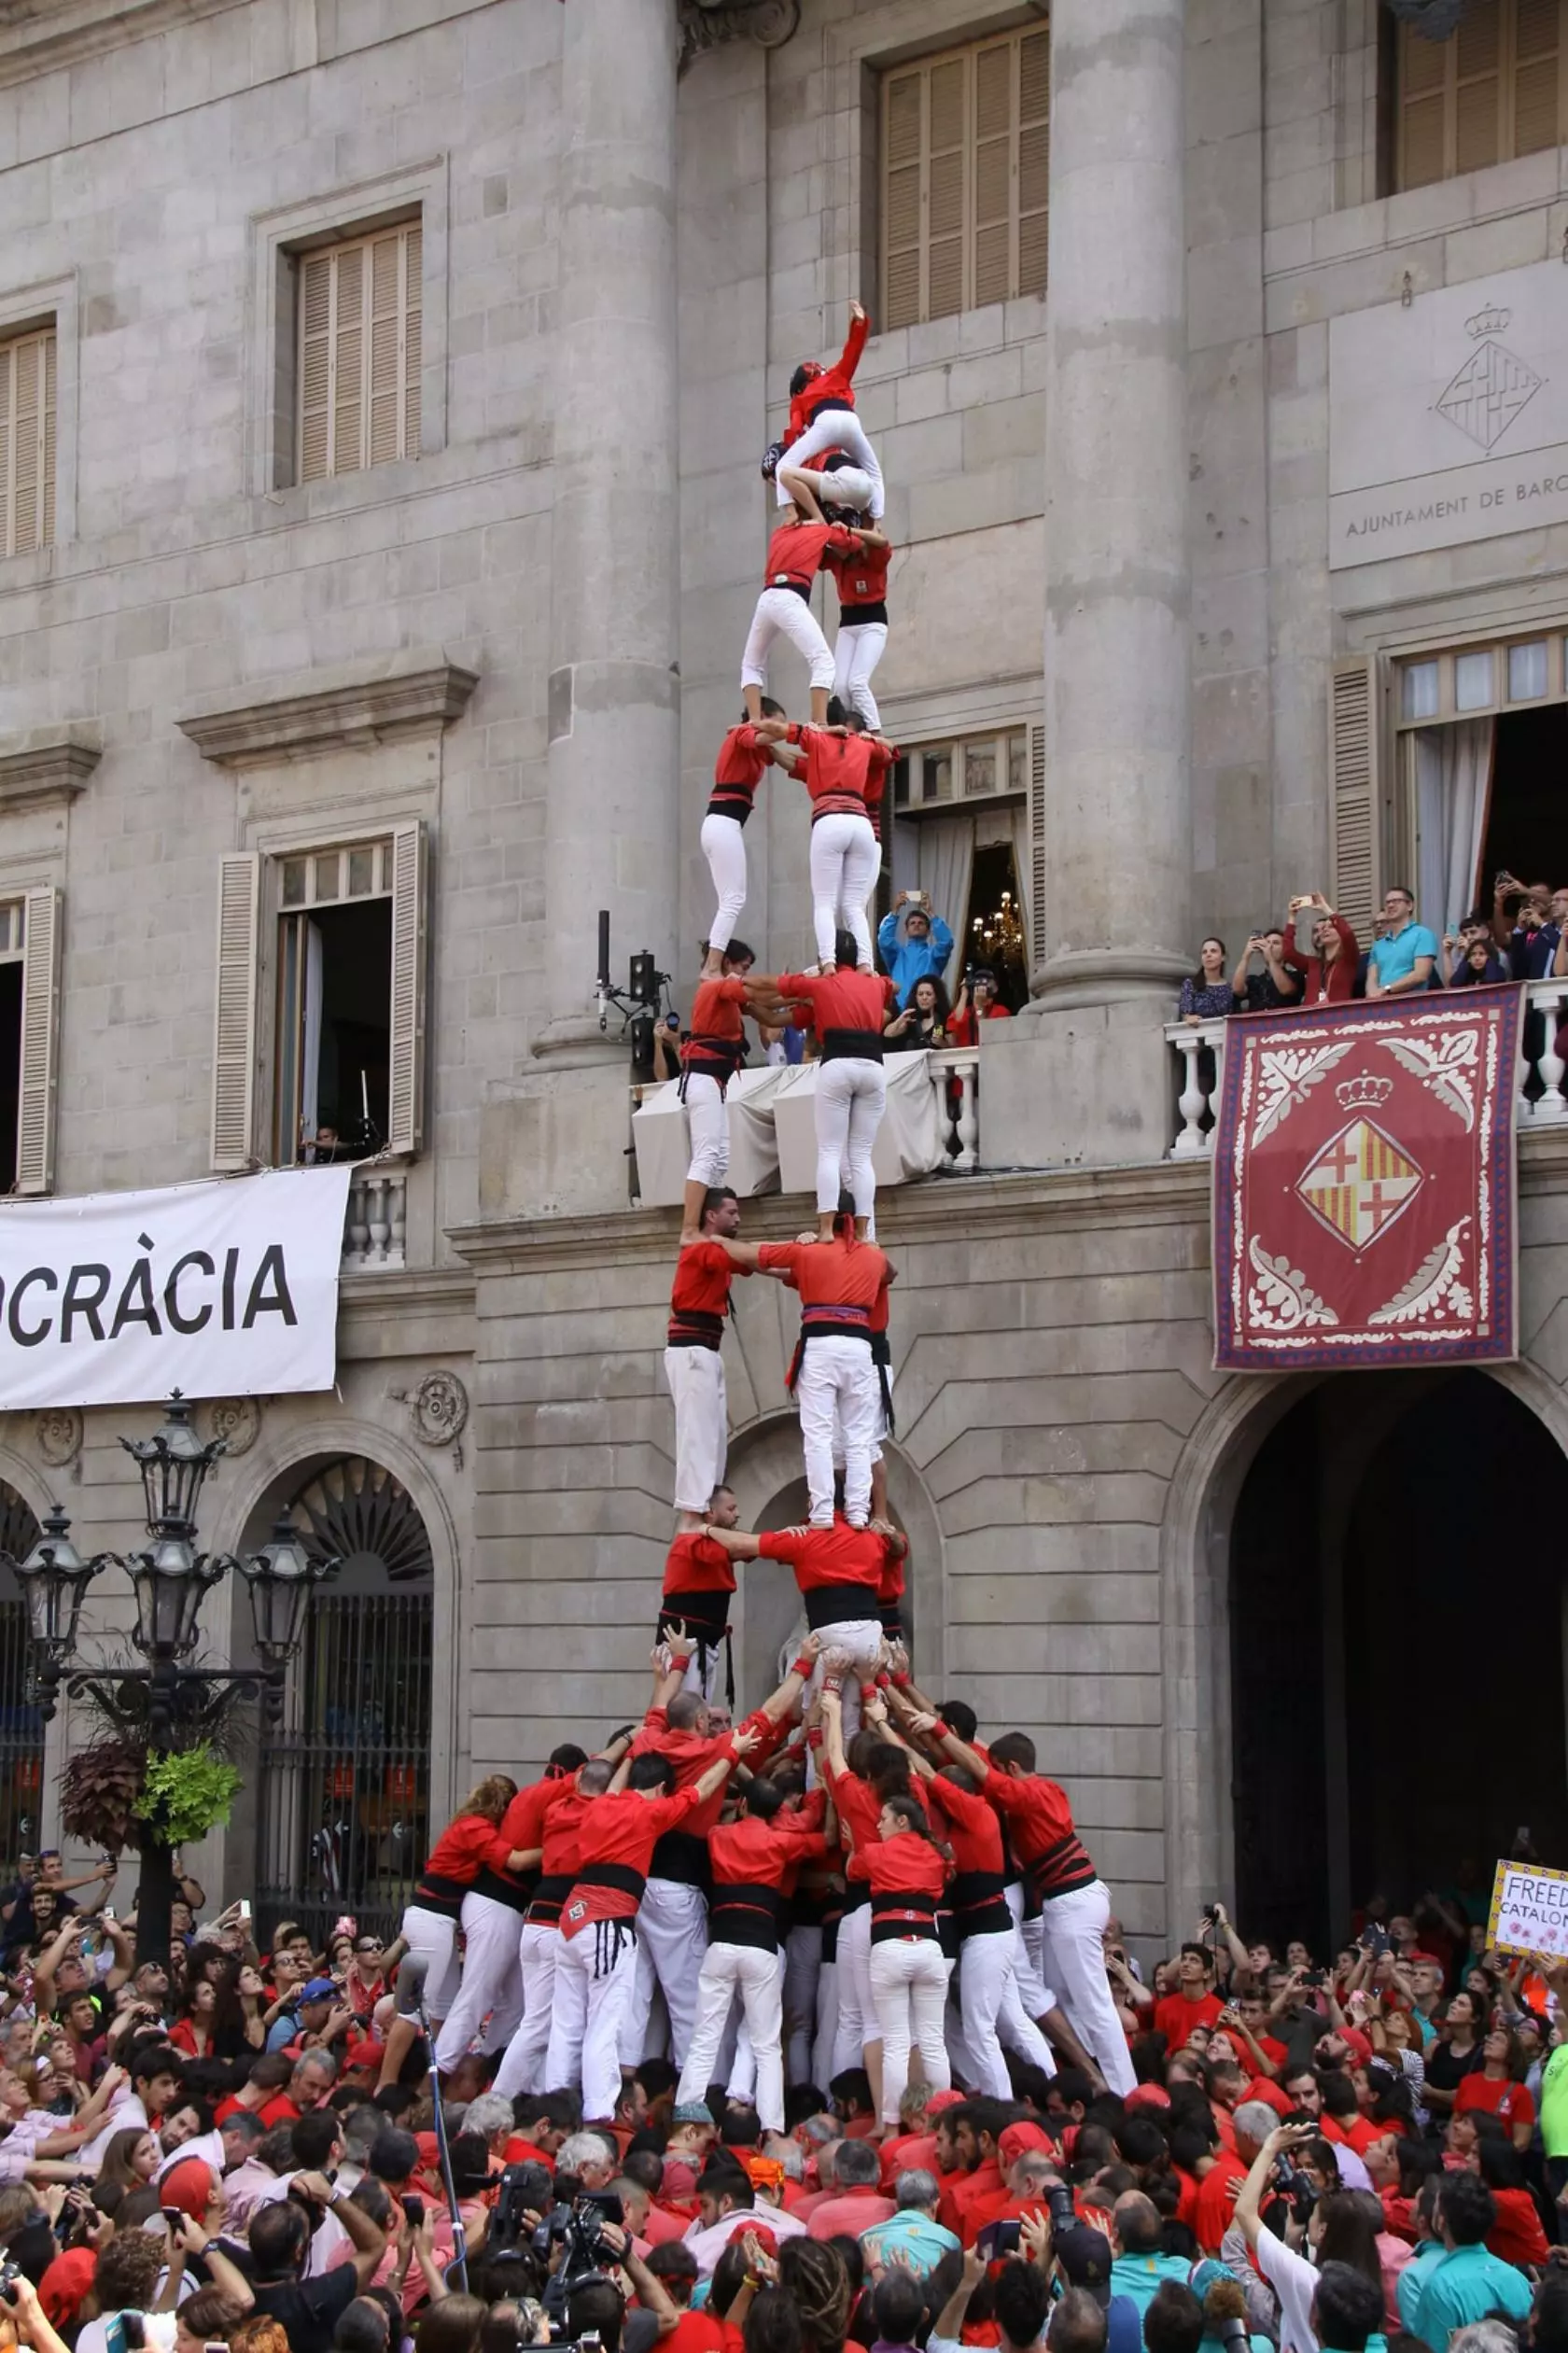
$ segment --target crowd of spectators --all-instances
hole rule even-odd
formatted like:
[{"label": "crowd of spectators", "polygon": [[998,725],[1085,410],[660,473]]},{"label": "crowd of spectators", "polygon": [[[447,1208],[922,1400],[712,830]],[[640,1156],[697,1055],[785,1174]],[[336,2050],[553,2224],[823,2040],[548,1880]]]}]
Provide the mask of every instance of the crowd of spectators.
[{"label": "crowd of spectators", "polygon": [[203,1891],[186,1882],[168,1962],[137,1955],[134,1921],[106,1908],[110,1867],[75,1883],[46,1855],[0,1897],[0,2346],[167,2353],[510,2353],[529,2343],[670,2353],[954,2353],[964,2346],[1038,2353],[1561,2353],[1568,2339],[1568,1964],[1491,1951],[1473,1866],[1404,1915],[1374,1895],[1334,1955],[1241,1937],[1217,1902],[1176,1954],[1142,1969],[1114,1920],[1105,1933],[1106,1979],[1127,2040],[1135,2086],[1115,2097],[1094,2068],[1009,2061],[1010,2098],[911,2077],[894,2126],[881,2124],[864,2071],[790,2084],[782,2133],[719,2085],[683,2103],[665,2060],[627,2070],[613,2121],[585,2127],[571,2092],[500,2096],[477,2049],[437,2080],[422,2039],[386,2080],[399,1950],[344,1918],[323,1946],[286,1919],[258,1947],[244,1903],[199,1926]]},{"label": "crowd of spectators", "polygon": [[1179,1017],[1195,1024],[1239,1013],[1267,1012],[1443,987],[1457,988],[1568,975],[1568,890],[1541,883],[1526,886],[1505,869],[1495,876],[1491,906],[1478,906],[1453,931],[1438,936],[1418,918],[1413,893],[1400,885],[1387,890],[1372,941],[1363,949],[1352,928],[1320,892],[1291,899],[1285,927],[1251,934],[1232,969],[1225,943],[1213,935],[1202,942],[1198,968],[1182,983]]}]

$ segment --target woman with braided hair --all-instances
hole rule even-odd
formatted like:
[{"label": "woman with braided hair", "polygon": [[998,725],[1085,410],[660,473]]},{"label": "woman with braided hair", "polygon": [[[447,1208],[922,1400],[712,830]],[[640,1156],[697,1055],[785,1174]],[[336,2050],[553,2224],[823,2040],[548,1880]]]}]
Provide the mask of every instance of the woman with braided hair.
[{"label": "woman with braided hair", "polygon": [[777,2256],[780,2285],[795,2303],[805,2353],[843,2353],[854,2304],[851,2284],[842,2255],[831,2243],[803,2236],[787,2239]]}]

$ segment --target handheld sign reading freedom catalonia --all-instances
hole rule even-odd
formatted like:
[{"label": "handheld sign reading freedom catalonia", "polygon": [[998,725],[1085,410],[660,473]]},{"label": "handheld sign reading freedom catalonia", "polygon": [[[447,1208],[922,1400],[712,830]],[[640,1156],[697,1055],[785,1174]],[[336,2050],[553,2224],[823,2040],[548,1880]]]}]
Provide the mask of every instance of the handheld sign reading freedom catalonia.
[{"label": "handheld sign reading freedom catalonia", "polygon": [[1488,1944],[1502,1952],[1526,1955],[1542,1955],[1568,1960],[1568,1872],[1508,1860],[1497,1864],[1489,1921]]}]

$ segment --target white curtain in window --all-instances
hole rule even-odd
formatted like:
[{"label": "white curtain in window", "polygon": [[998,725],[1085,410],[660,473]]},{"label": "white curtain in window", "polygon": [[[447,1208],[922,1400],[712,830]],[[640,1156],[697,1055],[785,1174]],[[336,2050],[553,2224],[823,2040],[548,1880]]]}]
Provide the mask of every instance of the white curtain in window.
[{"label": "white curtain in window", "polygon": [[317,1130],[323,998],[323,938],[318,925],[310,920],[305,927],[305,957],[301,1050],[301,1141],[314,1139]]},{"label": "white curtain in window", "polygon": [[975,845],[975,820],[967,814],[922,822],[919,828],[919,887],[930,894],[932,912],[945,919],[954,936],[954,948],[944,975],[950,998],[954,994],[966,955],[965,931]]},{"label": "white curtain in window", "polygon": [[1418,918],[1437,935],[1455,931],[1475,903],[1491,794],[1495,723],[1489,716],[1415,731],[1415,747],[1418,837]]}]

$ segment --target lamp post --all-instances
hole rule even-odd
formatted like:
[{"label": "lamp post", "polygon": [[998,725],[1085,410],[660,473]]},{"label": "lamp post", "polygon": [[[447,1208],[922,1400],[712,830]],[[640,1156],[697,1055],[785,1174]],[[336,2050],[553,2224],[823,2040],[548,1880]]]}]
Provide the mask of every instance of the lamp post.
[{"label": "lamp post", "polygon": [[[162,1756],[217,1729],[237,1701],[259,1699],[264,1730],[281,1723],[287,1669],[299,1652],[310,1590],[337,1569],[338,1560],[312,1561],[287,1518],[279,1518],[269,1542],[250,1556],[204,1555],[196,1550],[198,1506],[205,1478],[226,1449],[225,1441],[201,1442],[191,1423],[189,1405],[176,1390],[169,1400],[164,1423],[148,1438],[119,1440],[140,1468],[146,1505],[147,1544],[122,1557],[105,1551],[84,1561],[69,1539],[69,1520],[57,1506],[45,1517],[37,1541],[24,1562],[0,1552],[0,1562],[17,1576],[26,1601],[31,1646],[31,1681],[43,1719],[53,1718],[60,1692],[85,1692],[118,1732],[146,1742],[149,1758]],[[136,1609],[132,1639],[146,1665],[125,1669],[73,1667],[81,1610],[88,1585],[108,1566],[122,1568],[131,1580]],[[197,1646],[201,1602],[231,1568],[244,1576],[249,1592],[259,1664],[255,1669],[217,1671],[189,1663]],[[167,1966],[174,1881],[172,1849],[149,1836],[142,1843],[136,1937],[139,1959]]]}]

